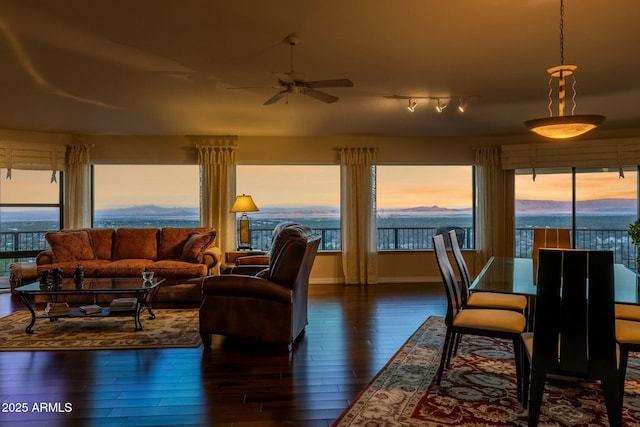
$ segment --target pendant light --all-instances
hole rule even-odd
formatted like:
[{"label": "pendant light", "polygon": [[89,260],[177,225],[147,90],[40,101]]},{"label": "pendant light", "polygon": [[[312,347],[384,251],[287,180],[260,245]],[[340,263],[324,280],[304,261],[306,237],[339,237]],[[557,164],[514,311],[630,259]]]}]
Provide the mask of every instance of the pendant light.
[{"label": "pendant light", "polygon": [[[567,78],[572,76],[577,67],[576,65],[564,64],[564,36],[563,32],[564,16],[564,0],[560,0],[560,65],[549,68],[547,71],[550,75],[549,86],[550,86],[549,97],[549,117],[529,120],[524,123],[531,131],[545,137],[555,139],[565,139],[575,137],[583,134],[597,127],[600,123],[604,121],[606,117],[599,115],[574,115],[575,105],[575,77],[571,77],[573,81],[572,90],[572,104],[571,115],[565,115],[565,108],[566,88]],[[558,116],[553,116],[552,106],[553,102],[551,95],[553,91],[553,82],[557,78],[558,88]]]}]

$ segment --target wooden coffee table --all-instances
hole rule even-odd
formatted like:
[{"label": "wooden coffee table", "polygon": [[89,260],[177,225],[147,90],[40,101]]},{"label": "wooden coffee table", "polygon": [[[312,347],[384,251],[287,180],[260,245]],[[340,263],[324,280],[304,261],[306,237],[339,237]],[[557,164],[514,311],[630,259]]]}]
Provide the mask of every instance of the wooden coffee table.
[{"label": "wooden coffee table", "polygon": [[[75,285],[72,279],[63,279],[62,283],[57,287],[41,285],[38,281],[15,288],[15,291],[27,308],[31,313],[31,323],[25,328],[25,333],[33,333],[33,327],[37,318],[49,319],[51,321],[56,321],[60,318],[69,317],[88,318],[114,316],[120,316],[133,317],[135,331],[143,330],[139,314],[148,309],[150,321],[156,318],[152,310],[152,302],[165,278],[154,278],[150,281],[145,281],[141,278],[85,278],[81,287]],[[65,296],[76,295],[88,295],[93,295],[93,302],[97,301],[99,295],[111,295],[115,298],[123,296],[134,296],[136,300],[135,309],[126,311],[110,312],[108,307],[102,308],[101,312],[92,314],[85,314],[77,307],[70,307],[70,314],[50,316],[45,313],[37,316],[35,308],[29,300],[30,296],[44,295],[49,297],[50,302],[64,302]]]}]

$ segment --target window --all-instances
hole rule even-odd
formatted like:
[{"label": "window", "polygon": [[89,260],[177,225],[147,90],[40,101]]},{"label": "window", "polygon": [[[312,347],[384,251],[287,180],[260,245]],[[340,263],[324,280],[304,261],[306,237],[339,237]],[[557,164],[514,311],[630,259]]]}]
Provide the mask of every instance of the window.
[{"label": "window", "polygon": [[408,250],[432,248],[432,235],[456,228],[465,234],[460,243],[464,248],[474,248],[473,166],[378,166],[377,168],[377,202],[378,246],[379,250]]},{"label": "window", "polygon": [[616,262],[635,267],[636,250],[627,233],[629,225],[637,219],[637,197],[638,179],[637,166],[623,168],[624,178],[620,176],[619,168],[564,169],[546,169],[536,170],[536,180],[532,179],[531,170],[516,170],[515,194],[516,198],[516,257],[530,257],[533,235],[532,229],[537,227],[568,228],[572,230],[572,241],[575,248],[590,249],[605,249],[614,251]]},{"label": "window", "polygon": [[51,182],[51,171],[31,170],[12,170],[12,179],[5,179],[7,169],[0,169],[1,178],[0,183],[0,276],[7,276],[10,263],[17,261],[26,261],[33,260],[39,251],[49,248],[43,235],[49,230],[60,230],[62,214],[61,191],[62,173],[58,174],[58,182]]},{"label": "window", "polygon": [[576,170],[575,177],[576,186],[575,231],[575,244],[576,248],[614,250],[616,263],[625,263],[631,267],[635,257],[635,248],[631,243],[627,232],[629,225],[637,219],[637,168],[627,168],[624,172],[624,178],[621,178],[618,168],[602,168],[595,170]]},{"label": "window", "polygon": [[93,226],[109,228],[130,227],[195,227],[199,226],[199,167],[195,165],[94,165],[94,207]]},{"label": "window", "polygon": [[557,169],[536,169],[535,182],[532,169],[516,171],[515,184],[515,225],[516,229],[515,238],[515,257],[532,258],[533,238],[533,228],[572,228],[572,170],[568,168],[559,168]]},{"label": "window", "polygon": [[247,213],[251,220],[251,245],[253,249],[269,250],[271,241],[271,233],[275,225],[281,221],[295,221],[310,227],[322,235],[321,250],[340,250],[340,167],[336,165],[236,165],[236,193],[251,195],[260,211]]}]

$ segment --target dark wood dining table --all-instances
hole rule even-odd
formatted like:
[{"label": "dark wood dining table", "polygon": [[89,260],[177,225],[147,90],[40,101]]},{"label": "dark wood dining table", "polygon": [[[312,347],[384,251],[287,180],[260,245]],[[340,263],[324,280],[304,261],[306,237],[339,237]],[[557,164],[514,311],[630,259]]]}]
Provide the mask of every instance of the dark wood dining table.
[{"label": "dark wood dining table", "polygon": [[[535,297],[536,289],[533,260],[528,258],[491,257],[477,276],[469,288],[471,292],[485,291],[525,295],[529,297]],[[638,292],[640,283],[637,274],[622,264],[614,264],[615,298],[616,303],[634,304],[639,305],[640,301]]]}]

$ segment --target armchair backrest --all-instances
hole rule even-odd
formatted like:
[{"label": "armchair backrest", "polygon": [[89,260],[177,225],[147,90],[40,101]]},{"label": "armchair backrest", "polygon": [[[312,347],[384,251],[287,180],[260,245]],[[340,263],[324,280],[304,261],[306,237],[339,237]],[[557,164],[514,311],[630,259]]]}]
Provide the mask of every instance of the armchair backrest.
[{"label": "armchair backrest", "polygon": [[309,228],[296,224],[289,224],[281,230],[274,239],[269,261],[269,268],[266,272],[267,278],[272,281],[278,283],[291,289],[295,288],[296,283],[302,281],[308,281],[310,273],[320,242],[320,236],[314,233]]}]

